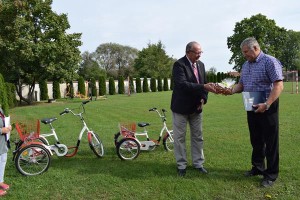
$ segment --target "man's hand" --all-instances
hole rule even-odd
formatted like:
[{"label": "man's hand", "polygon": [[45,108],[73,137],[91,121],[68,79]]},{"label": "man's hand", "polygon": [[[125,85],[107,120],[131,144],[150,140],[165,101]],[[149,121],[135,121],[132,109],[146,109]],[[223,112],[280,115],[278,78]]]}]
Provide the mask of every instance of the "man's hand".
[{"label": "man's hand", "polygon": [[214,86],[214,83],[206,83],[208,84],[204,84],[204,88],[206,91],[216,93],[216,90]]},{"label": "man's hand", "polygon": [[229,88],[223,87],[216,83],[208,83],[210,86],[214,88],[214,93],[217,94],[227,95],[231,95],[233,94],[232,92],[232,88]]}]

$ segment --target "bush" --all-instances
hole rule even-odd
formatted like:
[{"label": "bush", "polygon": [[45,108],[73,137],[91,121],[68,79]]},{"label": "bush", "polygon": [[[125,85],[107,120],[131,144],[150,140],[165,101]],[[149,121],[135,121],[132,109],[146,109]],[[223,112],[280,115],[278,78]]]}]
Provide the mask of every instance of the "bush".
[{"label": "bush", "polygon": [[163,90],[162,85],[162,80],[160,76],[159,76],[157,80],[157,89],[158,91],[162,91]]},{"label": "bush", "polygon": [[109,93],[110,95],[114,95],[116,93],[115,86],[115,82],[113,77],[110,77],[109,80]]},{"label": "bush", "polygon": [[45,100],[49,99],[48,93],[47,82],[46,80],[43,80],[39,82],[40,92],[40,100]]},{"label": "bush", "polygon": [[7,91],[5,87],[6,85],[4,81],[4,79],[1,73],[0,75],[0,94],[1,92],[0,98],[0,102],[1,108],[2,108],[5,115],[8,115],[9,107],[7,95]]},{"label": "bush", "polygon": [[168,83],[168,79],[166,76],[164,79],[164,83],[163,87],[164,91],[168,91],[169,89]]},{"label": "bush", "polygon": [[138,78],[136,78],[136,93],[141,93],[142,91],[141,84],[141,80],[138,76]]},{"label": "bush", "polygon": [[149,89],[147,77],[144,77],[143,82],[143,92],[147,93],[148,91],[149,93]]},{"label": "bush", "polygon": [[60,85],[59,81],[55,80],[54,82],[53,80],[53,99],[60,99],[61,98],[60,89]]},{"label": "bush", "polygon": [[81,95],[85,95],[86,93],[85,85],[85,81],[83,77],[80,76],[78,79],[78,91]]},{"label": "bush", "polygon": [[15,89],[15,85],[11,83],[6,83],[7,93],[8,102],[9,108],[12,108],[16,106],[17,104],[16,93]]},{"label": "bush", "polygon": [[100,76],[99,79],[99,96],[104,96],[106,93],[106,80],[104,76]]},{"label": "bush", "polygon": [[118,83],[118,94],[124,94],[125,92],[124,81],[124,77],[123,76],[119,76]]},{"label": "bush", "polygon": [[156,92],[157,90],[156,83],[156,79],[155,78],[151,78],[150,81],[150,87],[152,92]]}]

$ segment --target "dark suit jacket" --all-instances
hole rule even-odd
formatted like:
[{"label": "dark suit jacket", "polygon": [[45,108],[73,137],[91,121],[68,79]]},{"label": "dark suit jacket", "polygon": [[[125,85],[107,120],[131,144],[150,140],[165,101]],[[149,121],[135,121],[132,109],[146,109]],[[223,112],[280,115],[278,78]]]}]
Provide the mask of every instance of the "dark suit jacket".
[{"label": "dark suit jacket", "polygon": [[204,89],[204,84],[207,83],[204,64],[200,61],[197,61],[198,75],[199,73],[200,83],[198,84],[195,76],[192,69],[189,61],[186,56],[185,56],[175,62],[173,66],[173,72],[172,72],[174,84],[172,97],[171,104],[171,110],[176,113],[182,114],[186,114],[199,113],[203,111],[196,108],[200,105],[200,100],[203,99],[205,104],[207,102],[208,94]]}]

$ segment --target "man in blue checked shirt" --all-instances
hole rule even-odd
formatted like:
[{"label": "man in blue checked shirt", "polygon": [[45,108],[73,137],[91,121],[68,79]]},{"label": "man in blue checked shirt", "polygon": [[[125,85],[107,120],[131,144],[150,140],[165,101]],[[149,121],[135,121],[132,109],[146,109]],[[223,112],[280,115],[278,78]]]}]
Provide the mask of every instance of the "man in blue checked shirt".
[{"label": "man in blue checked shirt", "polygon": [[251,37],[244,40],[240,46],[243,54],[247,61],[243,64],[239,83],[235,85],[232,89],[221,92],[226,95],[231,95],[235,93],[248,92],[264,92],[266,96],[266,101],[252,106],[256,109],[253,111],[247,111],[247,118],[250,135],[250,139],[252,147],[252,169],[246,172],[244,176],[249,176],[264,175],[260,186],[267,187],[271,187],[276,179],[277,179],[279,171],[279,118],[278,114],[279,108],[279,97],[283,89],[283,85],[282,66],[279,60],[261,51],[259,44],[256,39]]}]

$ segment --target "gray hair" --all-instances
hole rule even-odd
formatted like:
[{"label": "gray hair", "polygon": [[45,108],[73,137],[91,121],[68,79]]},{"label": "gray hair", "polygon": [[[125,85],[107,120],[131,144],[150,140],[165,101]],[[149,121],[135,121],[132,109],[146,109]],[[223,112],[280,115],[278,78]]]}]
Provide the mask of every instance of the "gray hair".
[{"label": "gray hair", "polygon": [[257,47],[260,49],[260,46],[257,40],[253,37],[248,37],[250,38],[246,38],[241,44],[240,47],[242,50],[243,46],[246,46],[253,50],[255,45]]},{"label": "gray hair", "polygon": [[193,48],[195,44],[196,46],[198,43],[194,41],[191,42],[189,42],[186,46],[186,53],[190,52]]}]

